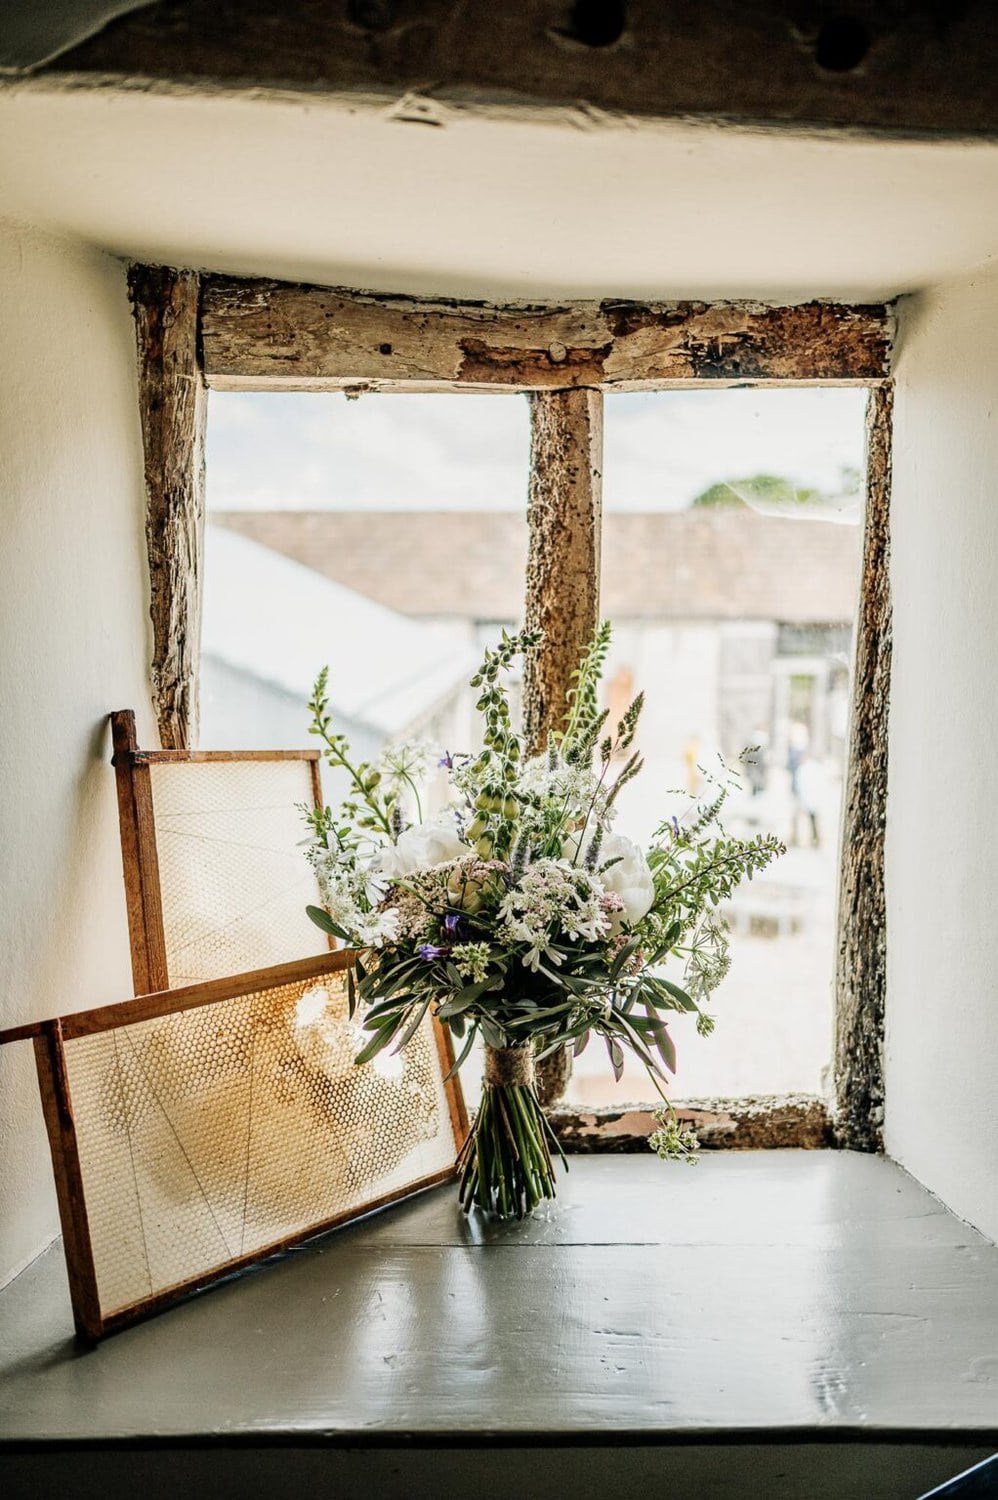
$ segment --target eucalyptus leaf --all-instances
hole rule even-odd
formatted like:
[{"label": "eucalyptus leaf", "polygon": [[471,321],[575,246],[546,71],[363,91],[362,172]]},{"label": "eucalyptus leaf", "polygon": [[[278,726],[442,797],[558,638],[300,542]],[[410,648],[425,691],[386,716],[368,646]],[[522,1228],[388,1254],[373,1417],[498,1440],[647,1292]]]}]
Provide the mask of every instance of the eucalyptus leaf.
[{"label": "eucalyptus leaf", "polygon": [[477,1027],[470,1028],[463,1046],[452,1065],[445,1076],[445,1081],[449,1080],[455,1075],[466,1060],[470,1053],[477,1035]]},{"label": "eucalyptus leaf", "polygon": [[349,934],[332,919],[324,909],[313,905],[306,905],[306,914],[314,924],[327,934],[334,936],[347,943],[351,942]]},{"label": "eucalyptus leaf", "polygon": [[355,1058],[355,1064],[362,1065],[368,1062],[389,1044],[398,1026],[390,1025],[379,1029],[375,1035]]}]

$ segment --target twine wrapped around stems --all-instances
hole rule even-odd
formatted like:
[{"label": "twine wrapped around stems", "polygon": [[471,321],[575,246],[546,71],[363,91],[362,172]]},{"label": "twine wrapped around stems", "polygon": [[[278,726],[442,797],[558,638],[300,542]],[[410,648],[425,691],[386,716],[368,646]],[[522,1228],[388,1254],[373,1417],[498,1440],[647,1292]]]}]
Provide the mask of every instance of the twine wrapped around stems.
[{"label": "twine wrapped around stems", "polygon": [[486,1047],[483,1083],[488,1087],[519,1087],[530,1088],[535,1082],[534,1051],[529,1043],[525,1045],[503,1048]]},{"label": "twine wrapped around stems", "polygon": [[486,1045],[482,1097],[474,1124],[458,1158],[461,1205],[466,1213],[473,1207],[502,1219],[521,1218],[544,1200],[555,1198],[554,1170],[551,1155],[552,1145],[564,1163],[564,1154],[539,1105],[534,1084],[534,1050],[529,1044],[496,1048]]}]

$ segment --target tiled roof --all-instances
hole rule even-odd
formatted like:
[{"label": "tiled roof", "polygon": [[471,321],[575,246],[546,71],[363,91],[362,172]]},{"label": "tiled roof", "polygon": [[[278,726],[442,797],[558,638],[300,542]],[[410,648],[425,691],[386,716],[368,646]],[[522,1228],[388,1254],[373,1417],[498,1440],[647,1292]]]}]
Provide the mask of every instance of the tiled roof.
[{"label": "tiled roof", "polygon": [[[604,518],[602,612],[608,618],[713,619],[764,619],[800,623],[851,620],[855,612],[861,544],[859,526],[765,517],[742,507],[671,512],[608,513]],[[212,521],[255,540],[402,614],[512,621],[520,616],[527,543],[525,514],[508,512],[311,511],[212,512]]]}]

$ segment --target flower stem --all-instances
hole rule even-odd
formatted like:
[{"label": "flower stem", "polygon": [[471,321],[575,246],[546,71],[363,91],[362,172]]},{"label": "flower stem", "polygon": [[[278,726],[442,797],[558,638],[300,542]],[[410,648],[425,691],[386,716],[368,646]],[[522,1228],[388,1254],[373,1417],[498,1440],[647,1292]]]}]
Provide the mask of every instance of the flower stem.
[{"label": "flower stem", "polygon": [[532,1080],[533,1054],[525,1048],[487,1049],[493,1056],[490,1062],[517,1054],[516,1067],[523,1082],[490,1082],[487,1076],[477,1117],[458,1159],[461,1206],[467,1214],[473,1207],[500,1218],[523,1218],[544,1200],[556,1197],[554,1170],[547,1137],[554,1139],[550,1125],[545,1121]]}]

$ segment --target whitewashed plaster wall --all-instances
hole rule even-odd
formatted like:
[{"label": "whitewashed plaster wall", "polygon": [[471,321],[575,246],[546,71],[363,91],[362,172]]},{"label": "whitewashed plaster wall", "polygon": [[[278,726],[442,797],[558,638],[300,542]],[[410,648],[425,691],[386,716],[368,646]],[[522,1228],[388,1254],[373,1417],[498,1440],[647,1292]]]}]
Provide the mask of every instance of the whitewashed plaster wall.
[{"label": "whitewashed plaster wall", "polygon": [[903,301],[900,311],[892,517],[894,632],[886,882],[888,910],[888,988],[886,1043],[886,1145],[889,1153],[963,1218],[998,1239],[998,416],[998,275],[981,276],[938,287]]},{"label": "whitewashed plaster wall", "polygon": [[[141,735],[152,743],[147,666],[149,647],[141,444],[137,408],[134,342],[122,264],[93,249],[0,225],[0,638],[3,662],[0,722],[0,1028],[129,995],[130,971],[107,715],[113,708],[135,706]],[[52,1176],[41,1120],[30,1042],[0,1050],[0,1285],[58,1232]]]}]

